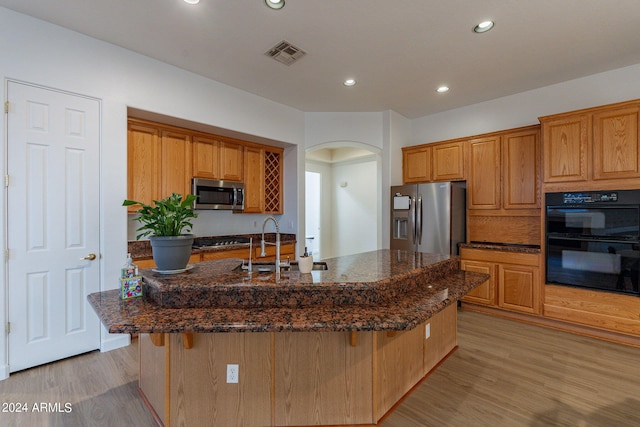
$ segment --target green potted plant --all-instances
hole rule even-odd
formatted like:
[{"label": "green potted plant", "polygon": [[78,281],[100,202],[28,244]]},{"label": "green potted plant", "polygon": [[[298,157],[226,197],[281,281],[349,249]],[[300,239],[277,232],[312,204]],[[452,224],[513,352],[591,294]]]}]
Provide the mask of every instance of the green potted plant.
[{"label": "green potted plant", "polygon": [[124,200],[123,206],[140,205],[135,220],[143,224],[136,230],[140,232],[136,237],[136,240],[149,235],[154,260],[159,271],[172,271],[185,269],[191,254],[191,249],[195,236],[191,234],[183,234],[183,230],[190,231],[194,227],[190,219],[198,217],[193,208],[193,203],[197,196],[189,194],[183,200],[181,194],[174,193],[165,199],[153,201],[154,206],[131,200]]}]

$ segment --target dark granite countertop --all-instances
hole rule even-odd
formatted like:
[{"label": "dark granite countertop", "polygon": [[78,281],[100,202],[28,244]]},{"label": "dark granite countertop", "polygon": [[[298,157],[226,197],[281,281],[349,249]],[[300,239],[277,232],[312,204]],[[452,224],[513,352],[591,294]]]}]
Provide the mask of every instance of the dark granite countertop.
[{"label": "dark granite countertop", "polygon": [[505,243],[483,242],[473,242],[469,243],[463,243],[459,244],[459,248],[482,249],[503,251],[510,252],[527,253],[536,254],[540,254],[541,252],[540,246],[536,245],[514,244]]},{"label": "dark granite countertop", "polygon": [[[224,260],[199,263],[186,273],[168,276],[155,273],[151,270],[141,270],[145,281],[145,297],[121,301],[118,290],[91,294],[88,299],[110,333],[251,332],[294,331],[342,331],[409,330],[423,322],[485,281],[489,276],[479,273],[460,271],[458,257],[400,251],[381,250],[326,260],[329,270],[303,274],[295,272],[284,273],[278,282],[272,274],[254,274],[250,280],[245,272],[229,273],[231,265],[242,260]],[[204,306],[198,301],[203,295],[216,305]],[[186,301],[188,308],[174,308],[176,304],[183,307]],[[161,296],[150,294],[161,291]],[[202,282],[207,276],[209,284]]]},{"label": "dark granite countertop", "polygon": [[[138,241],[128,241],[128,253],[131,253],[133,260],[140,259],[148,259],[152,257],[152,250],[149,240],[142,240]],[[192,249],[192,254],[203,252],[210,252],[249,248],[249,243],[238,243],[238,244],[219,246],[218,247],[196,248]],[[261,233],[255,234],[230,235],[222,236],[214,236],[196,237],[195,244],[200,239],[205,239],[214,237],[219,238],[225,237],[232,238],[236,237],[247,238],[253,238],[254,247],[260,244],[261,237]],[[281,244],[296,243],[296,234],[281,233]],[[265,233],[265,241],[271,242],[275,242],[276,238],[276,233]]]}]

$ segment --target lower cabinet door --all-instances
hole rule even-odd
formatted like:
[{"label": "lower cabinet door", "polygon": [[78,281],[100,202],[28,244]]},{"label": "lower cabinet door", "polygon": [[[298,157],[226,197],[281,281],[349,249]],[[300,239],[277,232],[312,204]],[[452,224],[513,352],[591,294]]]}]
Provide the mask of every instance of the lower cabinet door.
[{"label": "lower cabinet door", "polygon": [[466,302],[485,305],[496,305],[496,288],[495,284],[496,276],[496,264],[488,262],[479,261],[461,260],[461,269],[467,271],[489,274],[490,278],[483,284],[475,288],[464,296],[462,300]]},{"label": "lower cabinet door", "polygon": [[503,308],[527,313],[536,314],[540,313],[540,303],[539,286],[535,286],[539,281],[539,268],[535,267],[504,264],[498,265],[499,273],[499,306]]}]

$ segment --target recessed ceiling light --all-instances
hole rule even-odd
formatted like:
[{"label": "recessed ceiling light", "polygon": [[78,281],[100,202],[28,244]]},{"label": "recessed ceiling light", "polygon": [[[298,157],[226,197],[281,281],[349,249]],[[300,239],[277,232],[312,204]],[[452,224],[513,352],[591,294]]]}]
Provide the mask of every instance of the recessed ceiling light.
[{"label": "recessed ceiling light", "polygon": [[449,91],[449,87],[447,86],[441,86],[436,89],[436,91],[439,93],[444,93]]},{"label": "recessed ceiling light", "polygon": [[495,22],[487,20],[489,21],[484,21],[475,26],[473,30],[476,33],[483,33],[488,31],[493,28]]},{"label": "recessed ceiling light", "polygon": [[201,1],[199,0],[184,0],[185,3],[186,1],[186,3],[194,5],[199,3]]},{"label": "recessed ceiling light", "polygon": [[343,84],[346,86],[352,86],[356,85],[356,80],[354,79],[348,79],[343,82]]},{"label": "recessed ceiling light", "polygon": [[284,7],[285,5],[285,0],[265,0],[265,3],[269,8],[274,9],[280,9]]}]

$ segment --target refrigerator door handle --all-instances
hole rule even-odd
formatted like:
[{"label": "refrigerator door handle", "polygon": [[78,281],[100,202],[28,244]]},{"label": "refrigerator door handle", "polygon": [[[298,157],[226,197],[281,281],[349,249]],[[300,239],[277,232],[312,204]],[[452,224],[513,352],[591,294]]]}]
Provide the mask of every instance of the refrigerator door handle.
[{"label": "refrigerator door handle", "polygon": [[413,244],[415,246],[417,239],[417,229],[416,225],[417,211],[416,213],[417,207],[416,200],[415,196],[410,198],[411,202],[411,206],[413,218],[413,228],[412,232]]},{"label": "refrigerator door handle", "polygon": [[419,195],[418,196],[416,207],[416,230],[418,238],[418,245],[422,245],[422,197],[423,196]]}]

